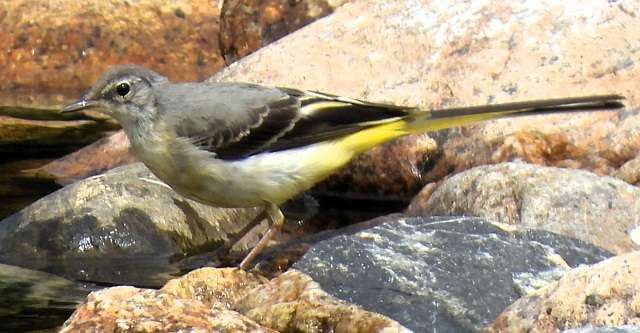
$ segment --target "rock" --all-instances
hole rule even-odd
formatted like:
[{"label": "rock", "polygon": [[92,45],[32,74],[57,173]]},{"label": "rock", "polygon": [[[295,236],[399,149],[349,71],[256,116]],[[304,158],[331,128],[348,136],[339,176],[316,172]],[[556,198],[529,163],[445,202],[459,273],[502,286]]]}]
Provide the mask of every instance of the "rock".
[{"label": "rock", "polygon": [[0,331],[5,332],[31,331],[45,329],[52,329],[60,326],[83,300],[89,291],[76,283],[53,275],[12,266],[0,264]]},{"label": "rock", "polygon": [[329,295],[315,282],[308,275],[295,271],[289,271],[272,280],[262,288],[255,288],[234,306],[237,310],[260,323],[281,331],[291,330],[297,332],[387,332],[410,332],[393,320],[381,315],[365,311],[358,307],[336,299]]},{"label": "rock", "polygon": [[370,311],[381,313],[417,332],[475,332],[492,321],[501,311],[528,291],[556,278],[570,267],[598,262],[612,254],[584,242],[548,232],[512,226],[493,224],[477,218],[451,217],[411,217],[403,215],[390,215],[366,223],[368,228],[350,235],[346,234],[316,244],[293,267],[311,276],[328,293],[340,299],[357,304]]},{"label": "rock", "polygon": [[224,65],[218,46],[218,20],[219,12],[215,1],[202,0],[192,1],[160,1],[148,0],[128,2],[113,1],[97,2],[88,0],[78,1],[35,1],[19,0],[8,3],[0,9],[0,44],[4,46],[0,61],[0,105],[38,106],[43,105],[60,105],[70,98],[76,98],[87,89],[108,66],[121,63],[133,63],[144,64],[178,80],[202,80],[213,73]]},{"label": "rock", "polygon": [[615,253],[622,253],[640,248],[640,241],[633,238],[634,230],[640,229],[640,189],[612,177],[601,176],[584,171],[537,166],[523,163],[505,163],[492,166],[482,166],[458,174],[446,180],[427,198],[421,197],[413,203],[407,213],[418,215],[453,215],[478,216],[491,220],[511,224],[516,224],[554,232],[585,241]]},{"label": "rock", "polygon": [[[421,172],[428,164],[437,148],[436,142],[427,135],[419,135],[397,139],[394,143],[376,147],[364,154],[357,157],[343,169],[322,183],[314,189],[314,193],[325,197],[332,196],[369,199],[380,198],[406,202],[425,185],[420,176]],[[377,181],[373,182],[374,177]]]},{"label": "rock", "polygon": [[73,153],[56,160],[38,169],[37,172],[43,177],[54,179],[59,184],[66,185],[85,178],[102,173],[118,166],[134,163],[137,159],[131,150],[129,142],[124,131],[118,131],[117,133],[97,141]]},{"label": "rock", "polygon": [[46,164],[51,160],[43,159],[31,159],[27,160],[22,160],[0,163],[0,202],[3,202],[0,206],[0,220],[8,216],[17,211],[21,208],[43,196],[59,188],[54,182],[49,179],[35,177],[24,170],[33,170]]},{"label": "rock", "polygon": [[[384,149],[376,150],[357,161],[380,160],[386,163],[377,167],[351,165],[320,188],[324,193],[346,188],[365,189],[377,195],[409,198],[423,185],[477,165],[518,159],[545,164],[584,168],[610,174],[627,160],[636,156],[640,146],[637,110],[640,100],[635,84],[640,68],[634,60],[640,45],[640,32],[633,28],[637,22],[638,4],[630,2],[602,2],[577,11],[567,1],[540,6],[538,2],[522,0],[509,2],[491,1],[473,4],[440,2],[360,0],[338,7],[334,13],[247,57],[215,75],[212,81],[243,81],[316,90],[370,100],[420,106],[426,109],[556,97],[614,92],[626,95],[628,108],[620,113],[616,112],[526,117],[490,122],[468,128],[444,131],[434,135],[435,143],[424,144],[424,136],[413,137],[416,142],[413,146],[404,141],[398,144],[419,149],[404,153],[401,148],[390,161]],[[399,170],[413,171],[402,176],[386,177]],[[339,179],[359,182],[346,184]],[[375,168],[376,174],[365,173]],[[591,52],[595,47],[603,52]]]},{"label": "rock", "polygon": [[55,154],[64,154],[70,152],[94,141],[101,137],[104,131],[113,127],[111,126],[89,120],[61,121],[51,120],[35,120],[10,117],[0,115],[0,151],[6,158],[10,156],[24,156],[38,153],[40,157]]},{"label": "rock", "polygon": [[169,282],[159,291],[122,287],[110,288],[91,294],[86,301],[69,320],[61,332],[92,331],[111,332],[124,329],[134,331],[176,331],[180,329],[192,331],[219,331],[286,332],[290,331],[301,332],[409,332],[405,328],[384,316],[364,311],[357,307],[337,300],[323,292],[309,277],[299,272],[292,271],[270,281],[238,269],[223,269],[203,268]]},{"label": "rock", "polygon": [[[224,209],[200,204],[182,197],[154,177],[141,163],[117,168],[107,173],[72,184],[40,200],[0,222],[0,261],[26,267],[48,271],[70,278],[115,283],[154,285],[166,281],[167,277],[158,274],[175,273],[176,267],[169,264],[181,256],[221,249],[231,245],[245,233],[243,229],[255,219],[261,209]],[[237,246],[236,251],[256,240],[255,234]]]},{"label": "rock", "polygon": [[[216,74],[212,81],[240,81],[323,91],[367,100],[419,106],[427,109],[575,95],[618,93],[626,96],[627,109],[619,112],[595,112],[584,114],[522,117],[485,123],[467,128],[443,131],[429,135],[417,135],[371,151],[316,188],[316,193],[368,198],[409,200],[425,185],[474,166],[521,159],[533,163],[587,169],[606,174],[614,174],[619,166],[637,156],[640,145],[640,124],[636,110],[640,102],[634,83],[640,72],[640,68],[633,59],[639,48],[636,18],[628,14],[637,11],[637,4],[602,2],[576,12],[569,3],[553,3],[543,7],[532,1],[489,1],[472,5],[410,1],[354,0],[336,9],[334,13],[266,47]],[[262,14],[279,16],[279,7]],[[269,0],[264,6],[270,8],[275,2]],[[599,48],[604,52],[590,52],[591,48]],[[228,9],[238,2],[229,0]],[[555,29],[546,29],[552,22]],[[107,164],[95,168],[104,169]]]},{"label": "rock", "polygon": [[335,8],[348,1],[346,0],[302,0],[292,1],[284,0],[254,1],[226,0],[222,4],[220,23],[220,43],[223,55],[228,65],[272,42],[283,37],[292,32],[299,29],[308,24],[333,12]]},{"label": "rock", "polygon": [[619,178],[630,184],[639,185],[640,183],[640,156],[636,156],[636,157],[626,162],[617,170],[611,175],[618,178]]},{"label": "rock", "polygon": [[268,282],[266,279],[254,274],[239,269],[231,268],[218,269],[212,268],[202,268],[190,272],[182,277],[168,281],[161,290],[167,293],[183,299],[195,299],[204,303],[214,309],[232,309],[239,300],[246,296],[248,292]]},{"label": "rock", "polygon": [[636,333],[640,332],[640,326],[632,325],[621,325],[623,326],[609,327],[590,327],[590,326],[576,329],[572,329],[561,331],[564,333]]},{"label": "rock", "polygon": [[184,331],[195,332],[275,332],[263,327],[233,311],[212,309],[207,305],[195,299],[182,299],[160,291],[123,286],[105,289],[98,292],[91,293],[87,299],[86,303],[79,307],[59,332],[124,332],[180,332]]},{"label": "rock", "polygon": [[[484,332],[559,332],[566,329],[588,326],[610,326],[631,325],[640,326],[640,284],[638,278],[640,274],[640,252],[637,251],[615,257],[589,267],[580,267],[570,271],[558,281],[550,284],[532,294],[522,298],[507,308]],[[612,330],[600,332],[618,332]]]}]

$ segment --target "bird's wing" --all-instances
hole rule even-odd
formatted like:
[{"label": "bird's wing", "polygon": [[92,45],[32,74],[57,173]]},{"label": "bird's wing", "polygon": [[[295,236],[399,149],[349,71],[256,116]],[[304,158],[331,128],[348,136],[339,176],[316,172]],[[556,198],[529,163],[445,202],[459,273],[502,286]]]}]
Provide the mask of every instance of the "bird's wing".
[{"label": "bird's wing", "polygon": [[202,149],[215,153],[217,158],[231,160],[241,159],[259,153],[300,147],[327,140],[335,139],[382,122],[392,121],[410,114],[413,109],[384,104],[370,103],[327,94],[284,88],[269,88],[244,84],[226,84],[222,86],[211,87],[217,91],[212,94],[200,92],[198,96],[209,96],[210,100],[189,101],[196,108],[186,113],[173,112],[171,120],[178,136],[188,138]]},{"label": "bird's wing", "polygon": [[[215,153],[217,158],[231,160],[241,159],[256,154],[300,147],[323,141],[338,139],[373,126],[405,119],[407,123],[403,129],[407,134],[435,130],[464,125],[479,121],[509,116],[592,110],[615,109],[622,107],[622,96],[614,95],[590,96],[530,101],[513,103],[425,111],[414,108],[368,102],[316,92],[284,88],[272,88],[249,84],[218,83],[214,84],[191,84],[175,85],[158,95],[165,100],[158,104],[174,111],[167,113],[167,121],[179,137],[187,138],[201,148]],[[185,105],[189,106],[189,110],[184,110]]]}]

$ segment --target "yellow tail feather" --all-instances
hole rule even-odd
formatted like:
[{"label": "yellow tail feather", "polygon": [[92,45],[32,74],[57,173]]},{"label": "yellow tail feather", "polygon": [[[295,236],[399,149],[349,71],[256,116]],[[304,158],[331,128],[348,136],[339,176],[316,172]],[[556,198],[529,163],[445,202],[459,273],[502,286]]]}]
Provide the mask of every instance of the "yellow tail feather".
[{"label": "yellow tail feather", "polygon": [[624,97],[617,95],[603,95],[601,96],[591,96],[541,100],[471,107],[445,109],[436,111],[412,112],[404,118],[391,119],[387,122],[371,126],[340,139],[336,143],[355,155],[363,152],[383,143],[405,135],[435,131],[455,127],[463,126],[482,121],[517,115],[531,115],[553,113],[562,113],[578,111],[601,110],[610,110],[622,108],[624,105],[620,102]]}]

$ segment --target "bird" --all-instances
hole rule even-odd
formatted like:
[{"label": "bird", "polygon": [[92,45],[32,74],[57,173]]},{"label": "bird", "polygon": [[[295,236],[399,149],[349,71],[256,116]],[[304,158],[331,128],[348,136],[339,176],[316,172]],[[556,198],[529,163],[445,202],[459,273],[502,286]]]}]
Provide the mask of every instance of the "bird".
[{"label": "bird", "polygon": [[462,126],[480,121],[512,116],[591,110],[619,109],[623,107],[623,96],[612,94],[539,100],[478,106],[425,110],[420,108],[372,102],[314,91],[237,82],[190,82],[174,83],[159,73],[138,65],[119,65],[105,72],[82,98],[63,107],[62,113],[93,109],[113,117],[123,128],[137,157],[161,180],[183,196],[208,205],[223,207],[264,207],[263,215],[269,223],[269,229],[240,263],[239,268],[247,269],[285,222],[279,206],[334,173],[356,156],[376,146],[403,136]]}]

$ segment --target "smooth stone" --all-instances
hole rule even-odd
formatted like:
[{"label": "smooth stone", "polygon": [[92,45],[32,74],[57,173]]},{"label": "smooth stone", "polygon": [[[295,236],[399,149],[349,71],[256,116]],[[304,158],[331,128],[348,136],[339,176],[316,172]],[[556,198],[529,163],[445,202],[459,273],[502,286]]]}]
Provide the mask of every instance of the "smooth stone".
[{"label": "smooth stone", "polygon": [[[153,176],[144,165],[139,163],[113,169],[107,173],[80,181],[63,188],[41,199],[24,209],[0,222],[0,261],[26,267],[48,271],[70,278],[103,282],[154,285],[164,282],[168,278],[163,274],[176,273],[170,264],[186,255],[213,251],[230,246],[244,233],[243,229],[262,211],[258,208],[226,209],[205,205],[183,198]],[[255,235],[244,239],[234,249],[238,251],[250,246],[257,239]]]}]

